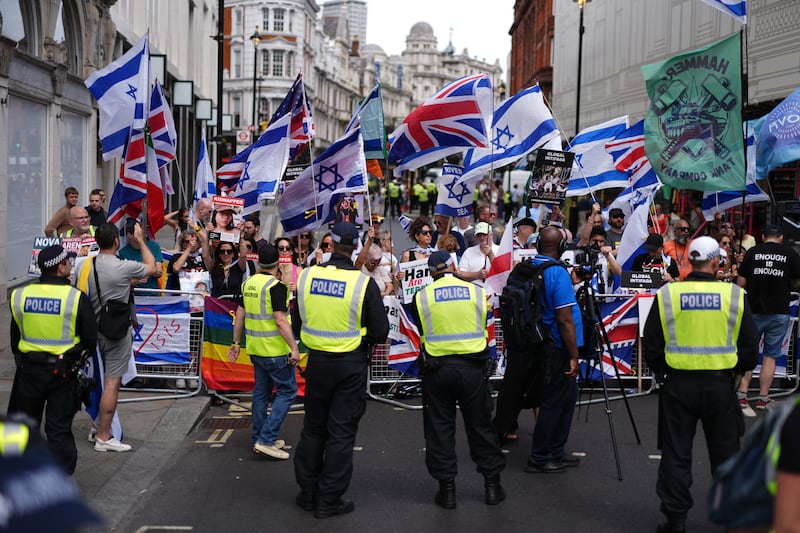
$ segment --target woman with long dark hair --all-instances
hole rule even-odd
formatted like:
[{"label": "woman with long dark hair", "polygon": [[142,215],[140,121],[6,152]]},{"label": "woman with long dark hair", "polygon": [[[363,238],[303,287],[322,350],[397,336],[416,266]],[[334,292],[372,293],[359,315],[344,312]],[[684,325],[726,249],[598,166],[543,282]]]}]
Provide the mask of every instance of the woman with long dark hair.
[{"label": "woman with long dark hair", "polygon": [[246,260],[246,241],[242,240],[238,248],[233,243],[222,240],[213,252],[213,258],[211,249],[206,246],[203,250],[203,257],[211,279],[211,296],[218,298],[228,298],[241,299],[241,289],[247,267]]}]

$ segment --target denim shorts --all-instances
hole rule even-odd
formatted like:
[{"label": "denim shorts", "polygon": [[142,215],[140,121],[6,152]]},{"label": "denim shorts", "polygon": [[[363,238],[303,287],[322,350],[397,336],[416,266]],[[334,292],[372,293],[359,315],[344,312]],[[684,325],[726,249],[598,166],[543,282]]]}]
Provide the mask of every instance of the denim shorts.
[{"label": "denim shorts", "polygon": [[769,357],[776,358],[782,354],[781,347],[789,326],[790,316],[787,314],[752,314],[757,327],[759,338],[763,335],[764,340],[763,355]]}]

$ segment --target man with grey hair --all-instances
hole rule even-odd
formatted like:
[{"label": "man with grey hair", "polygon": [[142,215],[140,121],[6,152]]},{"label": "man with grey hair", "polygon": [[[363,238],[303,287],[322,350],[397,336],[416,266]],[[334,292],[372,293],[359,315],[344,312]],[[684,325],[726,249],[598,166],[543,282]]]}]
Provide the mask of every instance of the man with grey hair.
[{"label": "man with grey hair", "polygon": [[77,238],[90,237],[94,236],[95,228],[90,225],[90,218],[86,209],[79,206],[70,207],[69,214],[69,222],[72,227],[68,230],[62,233],[59,237],[66,238]]},{"label": "man with grey hair", "polygon": [[383,256],[381,248],[375,244],[369,244],[367,247],[367,256],[361,267],[361,271],[368,276],[375,280],[376,283],[381,291],[381,297],[391,294],[393,290],[393,283],[391,277],[387,273],[385,269],[377,268],[380,266]]}]

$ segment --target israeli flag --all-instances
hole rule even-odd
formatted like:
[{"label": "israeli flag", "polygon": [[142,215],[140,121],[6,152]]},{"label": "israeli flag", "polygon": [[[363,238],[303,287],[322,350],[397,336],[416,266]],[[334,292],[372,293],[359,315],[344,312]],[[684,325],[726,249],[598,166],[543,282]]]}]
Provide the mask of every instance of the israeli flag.
[{"label": "israeli flag", "polygon": [[205,133],[203,133],[201,139],[196,176],[195,190],[193,200],[195,206],[200,199],[205,198],[210,198],[217,194],[216,189],[215,178],[208,155]]},{"label": "israeli flag", "polygon": [[472,181],[464,183],[459,181],[463,171],[463,167],[457,165],[447,164],[443,164],[441,177],[439,178],[437,202],[435,208],[435,214],[456,217],[467,216],[471,213],[473,194],[477,181]]},{"label": "israeli flag", "polygon": [[606,144],[628,129],[629,125],[628,115],[625,115],[582,130],[572,141],[569,150],[575,154],[573,166],[567,190],[567,197],[589,194],[596,190],[628,186],[628,174],[615,168],[614,156],[605,149]]}]

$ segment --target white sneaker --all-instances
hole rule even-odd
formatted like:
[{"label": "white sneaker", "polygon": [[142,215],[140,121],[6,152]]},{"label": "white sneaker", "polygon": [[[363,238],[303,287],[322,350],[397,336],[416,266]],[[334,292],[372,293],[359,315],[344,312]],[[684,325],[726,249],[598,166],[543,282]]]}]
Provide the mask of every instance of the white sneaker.
[{"label": "white sneaker", "polygon": [[745,397],[738,400],[740,409],[742,410],[742,414],[746,417],[756,417],[756,414]]},{"label": "white sneaker", "polygon": [[107,441],[104,441],[97,436],[94,448],[95,451],[103,452],[110,451],[121,453],[130,451],[132,447],[128,444],[124,444],[114,437],[113,437]]},{"label": "white sneaker", "polygon": [[260,443],[256,443],[253,447],[253,452],[259,455],[265,455],[276,459],[285,460],[291,457],[289,453],[277,447],[277,441],[275,445],[270,446]]},{"label": "white sneaker", "polygon": [[181,389],[185,389],[186,387],[186,380],[182,378],[178,378],[175,383],[175,387]]},{"label": "white sneaker", "polygon": [[88,442],[92,443],[96,443],[97,428],[93,427],[91,427],[88,434],[87,438]]}]

